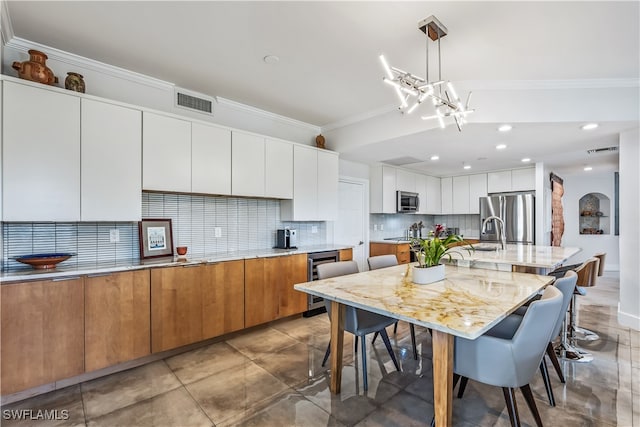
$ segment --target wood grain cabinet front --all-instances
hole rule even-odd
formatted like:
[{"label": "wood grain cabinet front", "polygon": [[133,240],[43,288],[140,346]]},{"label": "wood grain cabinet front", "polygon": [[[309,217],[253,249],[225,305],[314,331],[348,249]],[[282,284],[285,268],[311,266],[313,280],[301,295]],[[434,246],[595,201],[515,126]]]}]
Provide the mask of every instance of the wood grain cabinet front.
[{"label": "wood grain cabinet front", "polygon": [[115,273],[85,277],[85,370],[89,372],[145,356],[150,353],[150,270],[140,270],[129,272]]},{"label": "wood grain cabinet front", "polygon": [[304,312],[307,308],[307,298],[306,294],[293,289],[293,284],[307,282],[307,254],[297,254],[288,256],[250,259],[245,260],[245,327],[250,327],[292,315]]},{"label": "wood grain cabinet front", "polygon": [[399,244],[393,243],[384,243],[370,242],[370,256],[374,256],[391,254],[396,255],[399,264],[406,264],[410,262],[410,247],[409,243],[403,243]]},{"label": "wood grain cabinet front", "polygon": [[55,281],[49,280],[0,285],[1,299],[1,394],[6,395],[80,374],[84,372],[84,294],[82,277]]}]

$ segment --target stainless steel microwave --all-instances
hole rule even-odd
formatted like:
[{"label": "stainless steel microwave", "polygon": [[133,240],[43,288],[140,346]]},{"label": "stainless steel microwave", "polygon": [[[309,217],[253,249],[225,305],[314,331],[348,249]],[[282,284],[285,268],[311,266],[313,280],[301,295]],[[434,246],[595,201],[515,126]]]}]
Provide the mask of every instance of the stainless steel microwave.
[{"label": "stainless steel microwave", "polygon": [[409,213],[418,211],[419,207],[419,198],[418,193],[409,192],[401,191],[397,191],[397,213]]}]

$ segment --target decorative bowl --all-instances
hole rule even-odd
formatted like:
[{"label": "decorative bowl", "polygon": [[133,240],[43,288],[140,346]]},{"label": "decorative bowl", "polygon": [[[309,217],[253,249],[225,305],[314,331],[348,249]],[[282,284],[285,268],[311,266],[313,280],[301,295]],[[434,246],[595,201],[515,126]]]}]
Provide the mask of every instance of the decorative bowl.
[{"label": "decorative bowl", "polygon": [[179,246],[176,248],[178,256],[185,256],[187,253],[188,247],[186,246]]},{"label": "decorative bowl", "polygon": [[15,260],[22,263],[27,264],[31,266],[35,269],[51,269],[55,268],[57,264],[68,259],[75,254],[69,253],[46,253],[42,254],[35,254],[16,257]]}]

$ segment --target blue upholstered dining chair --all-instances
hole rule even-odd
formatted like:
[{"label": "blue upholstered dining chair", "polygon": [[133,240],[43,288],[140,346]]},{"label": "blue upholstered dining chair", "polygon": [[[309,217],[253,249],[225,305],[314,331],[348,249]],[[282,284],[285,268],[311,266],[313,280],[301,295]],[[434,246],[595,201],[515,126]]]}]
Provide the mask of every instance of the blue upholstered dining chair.
[{"label": "blue upholstered dining chair", "polygon": [[[520,422],[515,398],[515,387],[520,388],[538,426],[543,426],[529,384],[541,363],[562,309],[563,293],[554,286],[548,286],[540,299],[531,303],[523,316],[510,316],[490,331],[474,340],[457,337],[455,339],[454,370],[454,384],[462,377],[490,385],[502,387],[509,416],[513,426],[519,426]],[[510,338],[505,332],[512,328],[513,334]]]},{"label": "blue upholstered dining chair", "polygon": [[[390,254],[382,255],[369,257],[367,259],[370,270],[374,270],[398,265],[398,263],[396,255]],[[413,324],[409,322],[410,329],[410,333],[412,344],[414,360],[418,360],[418,356],[416,343],[415,332],[415,328]],[[397,331],[398,321],[396,321],[394,325],[394,335]],[[378,333],[376,332],[372,340],[372,343],[375,343]]]},{"label": "blue upholstered dining chair", "polygon": [[[385,328],[393,324],[396,319],[352,307],[346,306],[346,312],[344,330],[355,335],[356,352],[358,337],[361,337],[361,349],[363,380],[363,387],[366,392],[368,388],[366,354],[366,343],[365,336],[371,333],[378,332],[381,336],[392,360],[398,372],[400,368],[392,348]],[[342,261],[340,262],[321,264],[317,266],[317,271],[318,279],[323,279],[357,273],[359,272],[358,266],[355,261]],[[324,366],[329,356],[331,343],[329,343],[323,361],[322,366]],[[324,300],[328,315],[331,316],[331,301]]]}]

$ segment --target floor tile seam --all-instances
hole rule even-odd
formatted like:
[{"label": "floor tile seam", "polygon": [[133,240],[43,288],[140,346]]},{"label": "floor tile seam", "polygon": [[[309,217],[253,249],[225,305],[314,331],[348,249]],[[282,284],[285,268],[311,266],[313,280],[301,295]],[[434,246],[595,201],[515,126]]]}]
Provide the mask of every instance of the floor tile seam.
[{"label": "floor tile seam", "polygon": [[78,385],[78,390],[80,394],[80,398],[82,405],[83,414],[84,422],[85,427],[88,425],[87,413],[86,410],[85,406],[84,395],[82,392],[82,383]]},{"label": "floor tile seam", "polygon": [[212,420],[204,409],[200,404],[197,399],[193,396],[188,388],[184,385],[182,387],[188,395],[194,402],[198,408],[211,423],[211,426],[216,426],[216,423]]},{"label": "floor tile seam", "polygon": [[[236,369],[240,366],[242,366],[247,363],[256,363],[245,355],[239,352],[238,353],[245,359],[242,364],[227,367],[217,371],[216,372],[194,380],[190,382],[183,382],[177,374],[172,369],[172,372],[177,378],[181,385],[184,386],[191,385],[195,383],[215,375],[232,370],[232,369]],[[162,359],[165,360],[167,359]]]},{"label": "floor tile seam", "polygon": [[[232,346],[233,348],[251,361],[253,362],[259,358],[265,353],[260,353],[253,358],[249,355],[242,351],[242,350]],[[275,353],[279,353],[284,350],[287,349],[291,348],[292,346],[300,344],[301,343],[297,342],[293,344],[291,344],[276,351],[275,352]],[[273,352],[269,352],[270,355]]]}]

